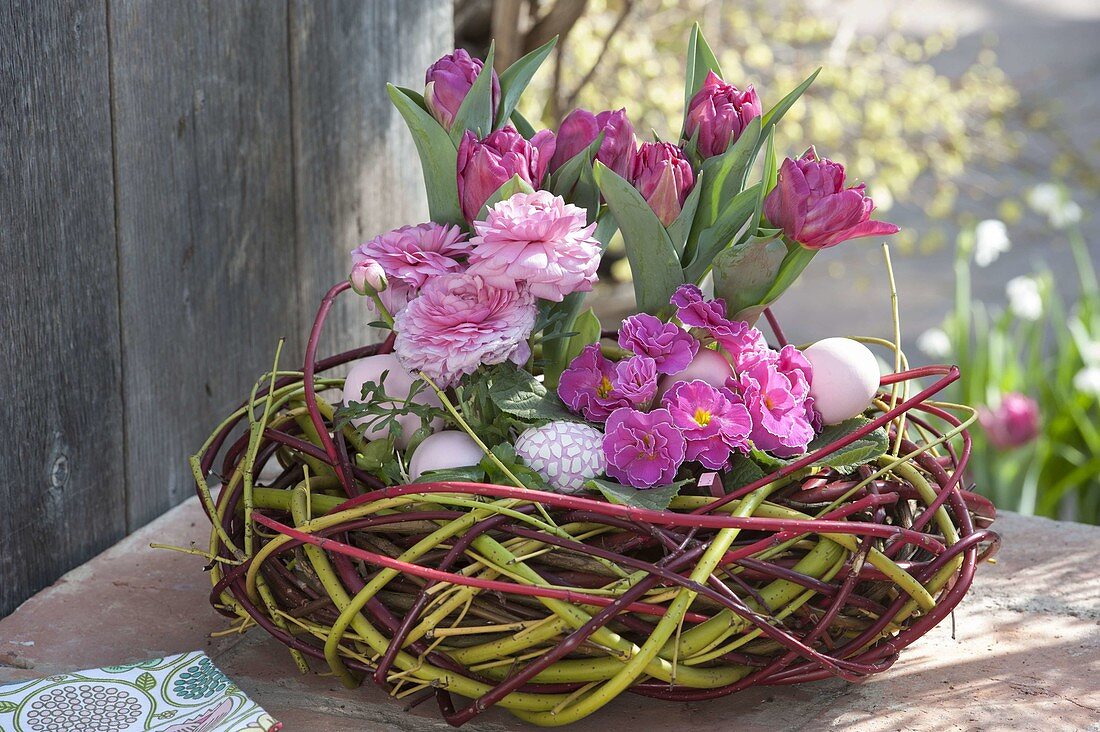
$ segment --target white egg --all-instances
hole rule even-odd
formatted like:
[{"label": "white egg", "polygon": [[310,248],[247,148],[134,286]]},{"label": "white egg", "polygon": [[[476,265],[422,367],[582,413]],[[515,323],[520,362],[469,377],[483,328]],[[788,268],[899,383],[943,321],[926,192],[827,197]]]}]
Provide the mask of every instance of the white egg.
[{"label": "white egg", "polygon": [[835,424],[860,414],[869,406],[879,386],[880,376],[878,361],[872,352],[863,344],[847,338],[834,337],[820,340],[807,348],[802,352],[813,368],[810,394],[814,400],[814,406],[825,424]]},{"label": "white egg", "polygon": [[724,386],[728,378],[734,374],[733,369],[727,358],[715,350],[703,348],[697,354],[687,367],[678,373],[665,376],[661,381],[658,396],[662,395],[673,383],[680,381],[701,380],[713,386],[718,387]]},{"label": "white egg", "polygon": [[429,471],[472,466],[477,465],[485,454],[471,437],[464,432],[456,430],[447,430],[432,434],[417,446],[409,463],[408,469],[410,480],[415,482],[422,474]]},{"label": "white egg", "polygon": [[[378,383],[385,371],[386,377],[382,385],[386,394],[402,403],[407,400],[412,386],[419,380],[403,368],[394,354],[382,354],[361,359],[353,365],[346,378],[343,391],[343,403],[362,401],[362,386],[368,381]],[[414,432],[422,425],[421,418],[411,413],[397,418],[403,432],[395,442],[399,449],[405,449]],[[413,402],[442,408],[442,404],[434,392],[425,383],[413,398]],[[388,429],[380,424],[364,430],[364,436],[370,440],[385,438]],[[438,418],[431,422],[431,428],[436,431],[442,427],[442,419]],[[353,424],[360,426],[372,418],[368,417],[353,420]]]}]

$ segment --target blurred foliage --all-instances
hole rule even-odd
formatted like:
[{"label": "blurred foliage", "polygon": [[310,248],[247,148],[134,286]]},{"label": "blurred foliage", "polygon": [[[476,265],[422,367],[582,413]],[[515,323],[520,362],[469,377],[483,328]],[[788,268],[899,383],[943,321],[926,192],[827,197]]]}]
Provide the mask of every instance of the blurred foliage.
[{"label": "blurred foliage", "polygon": [[[813,143],[822,155],[844,162],[853,178],[868,181],[870,193],[883,212],[898,198],[920,208],[929,219],[953,220],[961,196],[981,197],[988,178],[961,175],[976,163],[988,171],[1016,158],[1022,134],[1006,126],[1006,117],[1018,111],[1019,95],[997,64],[996,52],[987,47],[956,79],[939,74],[932,65],[936,58],[952,48],[956,39],[948,32],[917,39],[906,37],[898,28],[880,36],[860,35],[851,24],[815,14],[806,4],[789,0],[589,0],[588,9],[565,38],[557,71],[538,76],[520,109],[527,116],[556,128],[558,116],[577,106],[597,110],[625,106],[640,137],[674,138],[682,120],[683,57],[691,23],[698,19],[720,59],[726,80],[740,87],[754,83],[766,109],[820,65],[824,68],[818,79],[777,130],[777,150],[794,156]],[[943,245],[944,233],[925,229],[925,240],[917,243],[914,230],[903,232],[895,245],[903,251],[926,251]]]}]

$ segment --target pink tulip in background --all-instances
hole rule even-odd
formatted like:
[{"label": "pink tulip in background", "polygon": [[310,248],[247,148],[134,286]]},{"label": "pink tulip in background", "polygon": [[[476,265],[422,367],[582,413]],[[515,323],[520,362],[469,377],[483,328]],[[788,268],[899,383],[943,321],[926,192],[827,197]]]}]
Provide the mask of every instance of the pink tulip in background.
[{"label": "pink tulip in background", "polygon": [[762,116],[761,102],[752,84],[742,91],[725,82],[710,70],[703,85],[690,102],[685,123],[686,138],[690,140],[698,133],[698,150],[704,159],[721,154],[739,138],[743,130],[753,119]]},{"label": "pink tulip in background", "polygon": [[984,407],[979,409],[979,420],[989,440],[997,449],[1006,450],[1022,446],[1031,442],[1038,436],[1040,428],[1040,409],[1035,400],[1023,394],[1012,392],[1003,396],[999,405],[994,408]]},{"label": "pink tulip in background", "polygon": [[[467,94],[483,68],[483,60],[471,57],[464,49],[457,49],[451,54],[443,56],[429,67],[425,76],[424,100],[430,112],[441,125],[449,131],[452,126],[456,115]],[[492,74],[492,108],[495,114],[501,94],[498,76],[495,70]]]},{"label": "pink tulip in background", "polygon": [[679,215],[686,199],[694,184],[694,172],[682,149],[670,143],[643,143],[634,158],[630,180],[646,201],[664,226],[670,226]]},{"label": "pink tulip in background", "polygon": [[550,167],[551,172],[555,171],[593,142],[602,131],[605,135],[595,158],[623,178],[629,178],[632,163],[637,147],[633,126],[627,118],[625,109],[614,111],[603,111],[596,114],[583,109],[575,109],[562,121],[557,133],[557,145]]}]

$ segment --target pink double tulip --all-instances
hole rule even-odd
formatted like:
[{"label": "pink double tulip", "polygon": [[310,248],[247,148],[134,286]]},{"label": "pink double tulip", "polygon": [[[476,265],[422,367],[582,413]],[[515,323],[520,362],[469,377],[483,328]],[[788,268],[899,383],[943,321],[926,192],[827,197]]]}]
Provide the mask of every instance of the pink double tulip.
[{"label": "pink double tulip", "polygon": [[[473,58],[464,49],[457,49],[451,54],[443,56],[429,67],[425,75],[424,100],[431,114],[448,132],[453,125],[454,119],[464,99],[483,68],[483,62],[479,59]],[[501,94],[498,76],[494,70],[492,74],[492,108],[495,115]]]},{"label": "pink double tulip", "polygon": [[843,165],[818,156],[812,146],[800,159],[786,158],[779,171],[777,185],[767,196],[764,203],[764,214],[772,225],[781,229],[788,238],[809,249],[823,249],[853,238],[893,235],[899,231],[899,227],[889,222],[869,220],[875,204],[865,193],[865,184],[845,188],[845,170]]},{"label": "pink double tulip", "polygon": [[649,142],[642,144],[634,158],[630,179],[635,188],[639,191],[664,226],[670,226],[679,215],[686,199],[694,184],[694,175],[690,164],[681,148],[669,143]]},{"label": "pink double tulip", "polygon": [[480,141],[472,131],[465,132],[458,148],[457,159],[457,185],[462,211],[467,220],[473,221],[486,201],[505,183],[516,175],[533,188],[539,188],[554,153],[556,143],[554,134],[548,130],[540,131],[529,141],[512,127],[505,127],[491,133]]},{"label": "pink double tulip", "polygon": [[999,405],[995,409],[985,408],[979,409],[979,420],[991,444],[999,450],[1006,450],[1022,446],[1032,441],[1038,436],[1040,429],[1040,413],[1038,404],[1031,398],[1019,393],[1012,392],[1004,395]]},{"label": "pink double tulip", "polygon": [[591,144],[602,131],[605,135],[594,158],[624,178],[628,178],[637,146],[633,127],[626,115],[625,109],[603,111],[596,114],[583,109],[576,109],[564,118],[558,130],[556,151],[550,164],[550,172],[555,171]]},{"label": "pink double tulip", "polygon": [[697,134],[698,151],[704,159],[721,154],[740,137],[744,129],[753,119],[762,116],[761,102],[752,84],[742,91],[725,82],[710,70],[703,85],[690,101],[686,118],[685,133],[689,140]]}]

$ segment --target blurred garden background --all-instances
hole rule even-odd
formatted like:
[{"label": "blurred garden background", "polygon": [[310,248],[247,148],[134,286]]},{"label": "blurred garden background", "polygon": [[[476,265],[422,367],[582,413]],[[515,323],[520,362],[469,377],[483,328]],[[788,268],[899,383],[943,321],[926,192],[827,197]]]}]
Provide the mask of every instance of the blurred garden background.
[{"label": "blurred garden background", "polygon": [[[786,118],[776,145],[782,155],[798,155],[809,145],[847,166],[850,177],[867,181],[881,216],[903,227],[890,244],[900,303],[902,344],[911,363],[953,362],[965,375],[946,398],[976,405],[980,416],[969,479],[1006,509],[1100,524],[1100,302],[1093,263],[1100,257],[1100,124],[1100,4],[1092,0],[847,0],[827,2],[780,0],[455,0],[456,44],[482,57],[495,37],[498,69],[559,33],[563,39],[527,99],[550,99],[544,107],[520,110],[550,128],[576,106],[595,111],[625,107],[639,135],[673,139],[682,113],[681,54],[692,22],[699,20],[731,84],[756,86],[766,109],[820,65],[824,71]],[[892,336],[891,296],[880,242],[866,238],[826,250],[774,310],[795,343],[837,335]],[[605,324],[622,316],[632,304],[628,265],[612,244],[596,306]]]}]

